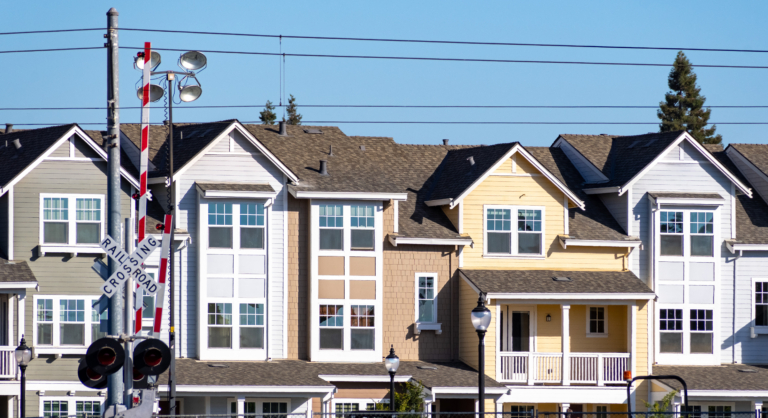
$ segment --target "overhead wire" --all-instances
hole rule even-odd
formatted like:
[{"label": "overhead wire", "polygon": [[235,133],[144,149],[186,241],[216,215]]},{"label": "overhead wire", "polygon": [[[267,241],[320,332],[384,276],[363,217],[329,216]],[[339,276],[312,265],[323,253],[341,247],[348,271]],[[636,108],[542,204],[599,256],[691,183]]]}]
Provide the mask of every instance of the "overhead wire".
[{"label": "overhead wire", "polygon": [[[323,104],[294,104],[299,108],[393,108],[416,109],[658,109],[659,105],[373,105]],[[39,111],[62,110],[106,110],[108,107],[1,107],[0,111]],[[263,108],[265,105],[185,105],[182,109],[204,109],[227,108]],[[768,105],[705,105],[706,108],[738,109],[757,109],[768,108]],[[122,106],[121,109],[141,109],[141,106]],[[288,107],[288,104],[272,105],[278,107]]]},{"label": "overhead wire", "polygon": [[[302,123],[311,124],[435,124],[458,125],[567,125],[659,125],[661,122],[590,122],[576,121],[570,122],[548,121],[537,122],[535,121],[302,121]],[[80,125],[105,125],[107,122],[69,122],[67,123],[14,123],[13,126],[48,126],[65,125],[73,123]],[[768,122],[709,122],[709,124],[716,125],[768,125]],[[262,121],[239,121],[245,124],[262,124]],[[208,122],[174,122],[177,124],[202,123]],[[149,125],[164,125],[160,121]]]}]

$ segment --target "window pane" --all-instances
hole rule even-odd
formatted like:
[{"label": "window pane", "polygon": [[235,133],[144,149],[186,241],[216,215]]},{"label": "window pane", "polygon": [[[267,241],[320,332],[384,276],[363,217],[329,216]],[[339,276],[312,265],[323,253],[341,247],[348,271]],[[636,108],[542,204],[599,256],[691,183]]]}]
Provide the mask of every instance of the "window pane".
[{"label": "window pane", "polygon": [[208,327],[208,348],[231,348],[231,327]]},{"label": "window pane", "polygon": [[666,333],[662,332],[660,335],[660,352],[665,353],[682,353],[682,333]]},{"label": "window pane", "polygon": [[49,323],[44,324],[38,324],[37,328],[38,332],[37,337],[37,345],[52,345],[52,328],[53,324]]},{"label": "window pane", "polygon": [[209,203],[208,218],[208,225],[232,225],[232,203]]},{"label": "window pane", "polygon": [[433,317],[434,301],[432,300],[419,300],[419,317],[418,322],[424,322],[429,323],[435,321]]},{"label": "window pane", "polygon": [[264,228],[240,228],[240,247],[243,248],[264,249]]},{"label": "window pane", "polygon": [[320,229],[320,250],[342,250],[342,237],[343,229]]},{"label": "window pane", "polygon": [[320,349],[343,349],[343,329],[335,328],[320,328]]},{"label": "window pane", "polygon": [[100,223],[77,223],[76,228],[76,243],[81,244],[96,244],[100,242]]},{"label": "window pane", "polygon": [[232,227],[209,227],[209,248],[232,248]]},{"label": "window pane", "polygon": [[60,331],[61,345],[84,345],[84,324],[60,324]]},{"label": "window pane", "polygon": [[240,327],[240,348],[264,348],[264,329],[260,327]]},{"label": "window pane", "polygon": [[[351,229],[351,248],[361,250],[374,250],[374,230]],[[342,230],[337,230],[340,232]]]},{"label": "window pane", "polygon": [[101,338],[106,337],[108,333],[106,332],[101,332],[100,329],[100,324],[98,323],[94,323],[91,325],[92,337],[91,336],[93,342]]},{"label": "window pane", "polygon": [[487,233],[488,245],[488,253],[511,254],[511,233]]},{"label": "window pane", "polygon": [[690,333],[690,353],[704,353],[711,354],[713,349],[712,338],[712,333]]},{"label": "window pane", "polygon": [[374,350],[374,329],[351,329],[351,349],[356,350]]},{"label": "window pane", "polygon": [[154,296],[143,296],[143,303],[142,318],[154,318],[155,308],[155,300]]},{"label": "window pane", "polygon": [[706,256],[710,257],[713,256],[713,236],[707,235],[691,235],[691,256]]},{"label": "window pane", "polygon": [[524,233],[522,234],[518,234],[518,254],[541,254],[541,234],[532,234]]},{"label": "window pane", "polygon": [[44,222],[44,243],[62,243],[66,244],[68,242],[67,239],[68,223],[48,222]]},{"label": "window pane", "polygon": [[668,256],[683,256],[683,235],[661,235],[661,242],[660,251],[661,255]]},{"label": "window pane", "polygon": [[756,313],[755,324],[757,326],[768,326],[768,304],[761,305],[756,305],[755,308]]}]

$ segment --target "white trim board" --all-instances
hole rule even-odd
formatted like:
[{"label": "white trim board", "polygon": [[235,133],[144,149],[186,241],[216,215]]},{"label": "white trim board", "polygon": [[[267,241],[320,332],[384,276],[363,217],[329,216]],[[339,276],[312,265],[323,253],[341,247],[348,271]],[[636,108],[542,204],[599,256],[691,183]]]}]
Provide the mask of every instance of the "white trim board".
[{"label": "white trim board", "polygon": [[[381,382],[390,383],[390,376],[386,375],[318,375],[319,378],[329,382]],[[395,375],[395,382],[408,382],[412,377],[411,375]]]},{"label": "white trim board", "polygon": [[428,238],[423,238],[401,237],[389,234],[388,237],[389,242],[396,247],[399,245],[436,245],[463,246],[468,245],[472,246],[474,243],[471,238],[458,238],[450,239]]},{"label": "white trim board", "polygon": [[297,199],[316,199],[339,200],[370,200],[383,201],[392,200],[407,201],[407,193],[391,193],[369,192],[328,192],[308,191],[296,190],[295,187],[288,186],[288,190],[293,197]]},{"label": "white trim board", "polygon": [[568,238],[559,236],[559,241],[564,250],[569,246],[590,247],[609,247],[632,248],[636,248],[642,246],[642,241],[604,240],[587,240]]},{"label": "white trim board", "polygon": [[[177,392],[186,393],[190,392],[195,393],[257,393],[262,394],[283,393],[291,394],[308,393],[327,394],[331,393],[336,389],[335,386],[257,386],[247,386],[233,385],[229,386],[207,385],[178,385],[176,388]],[[168,385],[159,385],[158,390],[162,392],[168,392]]]}]

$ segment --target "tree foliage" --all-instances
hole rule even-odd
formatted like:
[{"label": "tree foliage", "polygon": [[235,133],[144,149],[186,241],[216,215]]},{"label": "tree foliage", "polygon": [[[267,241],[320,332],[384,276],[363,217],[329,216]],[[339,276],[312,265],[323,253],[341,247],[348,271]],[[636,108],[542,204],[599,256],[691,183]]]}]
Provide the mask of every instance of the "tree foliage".
[{"label": "tree foliage", "polygon": [[288,119],[287,121],[289,125],[301,125],[302,115],[298,113],[297,107],[295,101],[296,100],[293,95],[290,95],[288,108],[287,106],[286,111],[288,115]]},{"label": "tree foliage", "polygon": [[[412,383],[410,382],[405,382],[400,385],[401,391],[395,393],[395,412],[423,412],[424,390],[424,386],[419,382]],[[389,411],[389,403],[376,403],[376,410],[383,411]],[[400,415],[399,418],[411,418],[411,415]],[[414,414],[412,418],[418,418],[421,414]]]},{"label": "tree foliage", "polygon": [[674,398],[677,394],[677,391],[672,391],[666,395],[659,401],[655,402],[651,404],[644,400],[643,400],[649,413],[650,413],[649,418],[669,418],[670,407]]},{"label": "tree foliage", "polygon": [[271,101],[267,101],[265,108],[260,114],[259,118],[263,125],[274,125],[277,117],[274,111],[275,108]]},{"label": "tree foliage", "polygon": [[706,97],[700,94],[701,89],[696,85],[697,77],[684,53],[679,51],[668,77],[668,86],[670,91],[665,94],[665,101],[660,103],[660,107],[657,111],[657,116],[661,121],[660,126],[660,132],[666,132],[684,130],[690,134],[699,142],[705,144],[719,144],[722,140],[721,135],[715,135],[716,126],[712,125],[709,129],[704,129],[710,117],[711,109],[703,109]]}]

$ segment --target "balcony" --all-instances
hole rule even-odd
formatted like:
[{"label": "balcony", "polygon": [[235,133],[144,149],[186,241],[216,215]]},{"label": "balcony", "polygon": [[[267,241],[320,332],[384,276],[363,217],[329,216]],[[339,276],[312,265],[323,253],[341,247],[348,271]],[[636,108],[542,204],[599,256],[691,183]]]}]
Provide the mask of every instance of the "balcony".
[{"label": "balcony", "polygon": [[556,353],[526,352],[500,352],[497,357],[497,363],[499,367],[499,381],[503,383],[522,383],[530,385],[543,383],[567,385],[572,384],[590,384],[600,386],[607,384],[625,384],[623,377],[624,371],[630,370],[630,353]]}]

